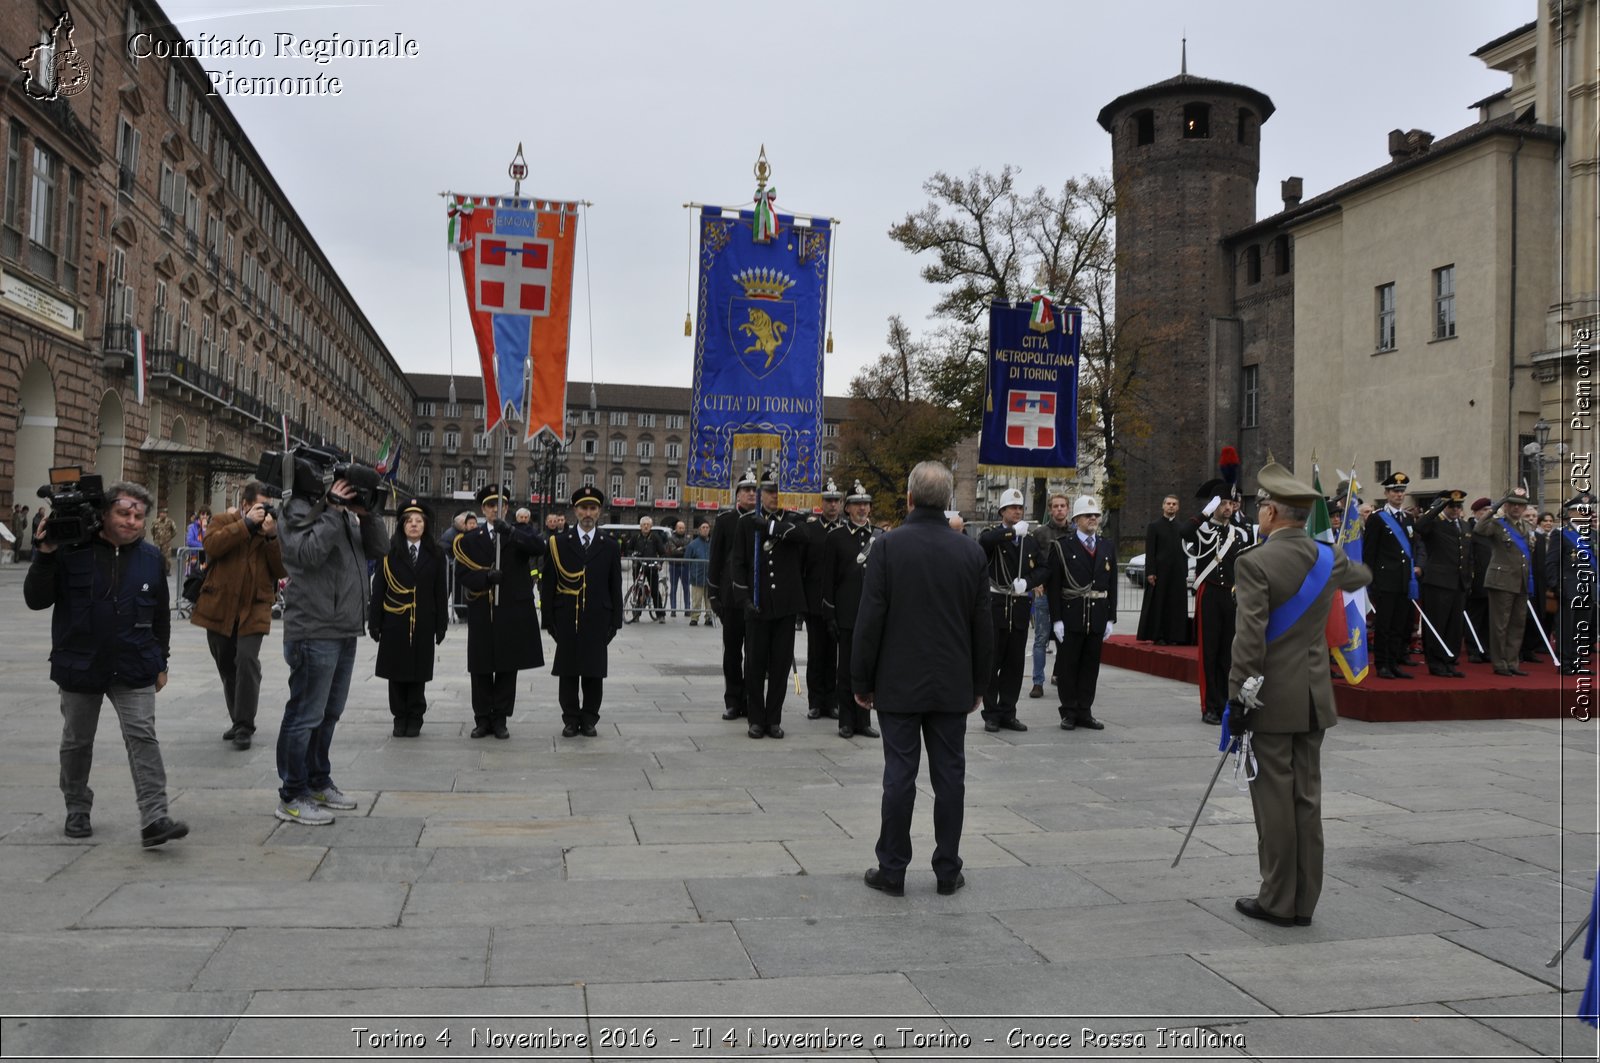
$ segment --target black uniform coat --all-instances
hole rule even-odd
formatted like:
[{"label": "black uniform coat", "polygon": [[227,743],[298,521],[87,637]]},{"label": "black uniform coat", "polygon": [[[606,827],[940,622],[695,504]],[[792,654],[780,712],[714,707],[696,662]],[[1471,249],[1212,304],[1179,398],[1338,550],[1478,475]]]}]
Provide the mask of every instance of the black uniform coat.
[{"label": "black uniform coat", "polygon": [[1078,535],[1074,533],[1057,539],[1051,548],[1047,584],[1052,623],[1063,622],[1065,632],[1103,636],[1106,625],[1116,620],[1116,571],[1115,543],[1103,536],[1097,536],[1095,556],[1091,557]]},{"label": "black uniform coat", "polygon": [[622,625],[623,605],[620,544],[610,534],[596,530],[588,550],[583,549],[580,531],[574,526],[550,537],[547,544],[547,556],[541,570],[541,598],[544,604],[544,625],[556,642],[552,675],[606,677],[608,664],[608,645]]},{"label": "black uniform coat", "polygon": [[[1026,630],[1031,626],[1032,589],[1044,584],[1049,574],[1048,562],[1035,537],[1025,535],[1019,547],[1014,528],[999,524],[985,530],[978,537],[978,543],[985,553],[994,623],[1001,630]],[[1013,581],[1019,577],[1025,580],[1028,590],[1019,596],[1013,592]]]},{"label": "black uniform coat", "polygon": [[[1145,546],[1145,572],[1147,577],[1137,635],[1139,641],[1187,642],[1187,563],[1182,538],[1182,527],[1176,517],[1169,519],[1163,516],[1147,525]],[[1153,586],[1148,584],[1148,576],[1157,578]]]},{"label": "black uniform coat", "polygon": [[[468,614],[468,672],[492,674],[542,666],[544,658],[531,572],[542,558],[543,544],[537,529],[530,525],[513,525],[500,521],[493,537],[486,525],[457,538],[454,549],[459,581],[466,591]],[[499,600],[496,605],[484,572],[495,567],[495,538],[501,538]]]},{"label": "black uniform coat", "polygon": [[825,612],[822,603],[825,589],[822,577],[823,557],[826,537],[834,530],[846,525],[847,521],[843,519],[828,521],[819,515],[813,515],[807,518],[803,526],[806,534],[807,546],[805,564],[805,584],[808,614],[820,616]]},{"label": "black uniform coat", "polygon": [[866,563],[863,554],[869,554],[869,546],[884,533],[869,523],[856,528],[847,521],[828,533],[824,541],[819,568],[823,615],[842,632],[852,631],[856,625]]},{"label": "black uniform coat", "polygon": [[765,620],[792,617],[805,611],[807,606],[804,578],[807,540],[803,525],[794,514],[785,511],[765,512],[758,508],[739,518],[733,530],[733,541],[725,573],[732,606],[746,610],[747,615]]},{"label": "black uniform coat", "polygon": [[[1403,547],[1382,515],[1381,507],[1367,518],[1362,535],[1362,561],[1373,573],[1371,592],[1408,595],[1412,572]],[[1416,534],[1411,515],[1402,512],[1395,515],[1395,519],[1406,534],[1408,544],[1415,544]]]},{"label": "black uniform coat", "polygon": [[720,513],[713,524],[707,573],[707,595],[713,610],[721,615],[726,609],[731,597],[729,584],[728,559],[734,544],[736,523],[745,513],[735,509]]},{"label": "black uniform coat", "polygon": [[851,685],[856,695],[874,694],[876,712],[885,713],[970,713],[992,672],[993,623],[989,608],[986,570],[982,550],[970,539],[951,530],[941,509],[915,506],[901,526],[874,543],[867,562],[852,651]]},{"label": "black uniform coat", "polygon": [[433,647],[442,641],[449,627],[445,562],[436,540],[421,541],[416,566],[412,565],[408,540],[399,534],[392,538],[389,553],[375,566],[369,604],[369,632],[376,632],[379,644],[376,660],[376,676],[393,681],[425,683],[433,679],[435,655]]},{"label": "black uniform coat", "polygon": [[1450,520],[1442,518],[1440,508],[1431,508],[1422,514],[1415,524],[1416,537],[1426,547],[1420,580],[1421,585],[1466,593],[1471,589],[1474,576],[1474,555],[1470,527],[1465,520]]}]

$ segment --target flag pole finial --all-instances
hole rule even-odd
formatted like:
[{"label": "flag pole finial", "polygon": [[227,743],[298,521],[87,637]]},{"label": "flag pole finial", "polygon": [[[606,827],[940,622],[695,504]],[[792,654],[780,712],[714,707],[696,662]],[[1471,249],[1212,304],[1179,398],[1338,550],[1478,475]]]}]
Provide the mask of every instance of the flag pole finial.
[{"label": "flag pole finial", "polygon": [[771,175],[771,168],[767,160],[764,143],[760,147],[758,158],[753,169],[754,175],[758,183],[758,193],[765,189]]},{"label": "flag pole finial", "polygon": [[508,174],[514,182],[513,197],[520,197],[520,186],[523,180],[527,177],[528,169],[523,152],[523,144],[519,142],[516,153],[508,168]]}]

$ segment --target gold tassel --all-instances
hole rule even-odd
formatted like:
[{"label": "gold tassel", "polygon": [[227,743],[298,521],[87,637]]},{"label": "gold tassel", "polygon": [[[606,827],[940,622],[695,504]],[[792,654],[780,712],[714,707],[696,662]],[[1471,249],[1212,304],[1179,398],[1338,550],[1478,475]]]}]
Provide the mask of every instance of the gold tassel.
[{"label": "gold tassel", "polygon": [[686,312],[684,326],[684,337],[692,337],[693,333],[692,324],[690,314]]},{"label": "gold tassel", "polygon": [[831,328],[827,336],[825,348],[825,352],[831,354],[834,350],[833,337],[832,337]]}]

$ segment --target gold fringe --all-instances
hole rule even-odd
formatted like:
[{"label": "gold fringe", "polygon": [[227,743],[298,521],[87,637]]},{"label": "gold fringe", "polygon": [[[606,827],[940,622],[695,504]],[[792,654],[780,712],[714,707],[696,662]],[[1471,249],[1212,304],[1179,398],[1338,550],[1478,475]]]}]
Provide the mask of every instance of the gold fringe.
[{"label": "gold fringe", "polygon": [[684,324],[684,337],[692,337],[693,333],[692,323],[690,314],[686,312]]},{"label": "gold fringe", "polygon": [[1041,467],[1017,467],[980,464],[976,466],[976,471],[987,476],[1002,476],[1011,478],[1034,477],[1049,479],[1071,478],[1077,473],[1076,467],[1055,468]]},{"label": "gold fringe", "polygon": [[827,335],[825,347],[825,352],[830,354],[834,352],[834,343],[831,331],[830,329]]},{"label": "gold fringe", "polygon": [[[465,554],[461,547],[461,543],[464,536],[457,536],[452,545],[452,553],[457,563],[472,571],[485,571],[489,566],[478,564]],[[470,601],[493,594],[491,588],[480,591],[466,590],[465,597]]]}]

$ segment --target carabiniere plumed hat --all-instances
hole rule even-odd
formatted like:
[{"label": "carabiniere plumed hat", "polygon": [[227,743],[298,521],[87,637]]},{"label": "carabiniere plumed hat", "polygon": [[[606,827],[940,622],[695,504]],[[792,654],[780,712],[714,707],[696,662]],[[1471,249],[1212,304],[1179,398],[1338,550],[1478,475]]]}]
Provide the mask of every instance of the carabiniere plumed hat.
[{"label": "carabiniere plumed hat", "polygon": [[1587,492],[1582,492],[1563,503],[1563,510],[1592,510],[1596,503],[1594,496]]},{"label": "carabiniere plumed hat", "polygon": [[1407,474],[1400,472],[1394,472],[1382,481],[1381,485],[1384,490],[1395,490],[1410,491],[1410,480]]}]

